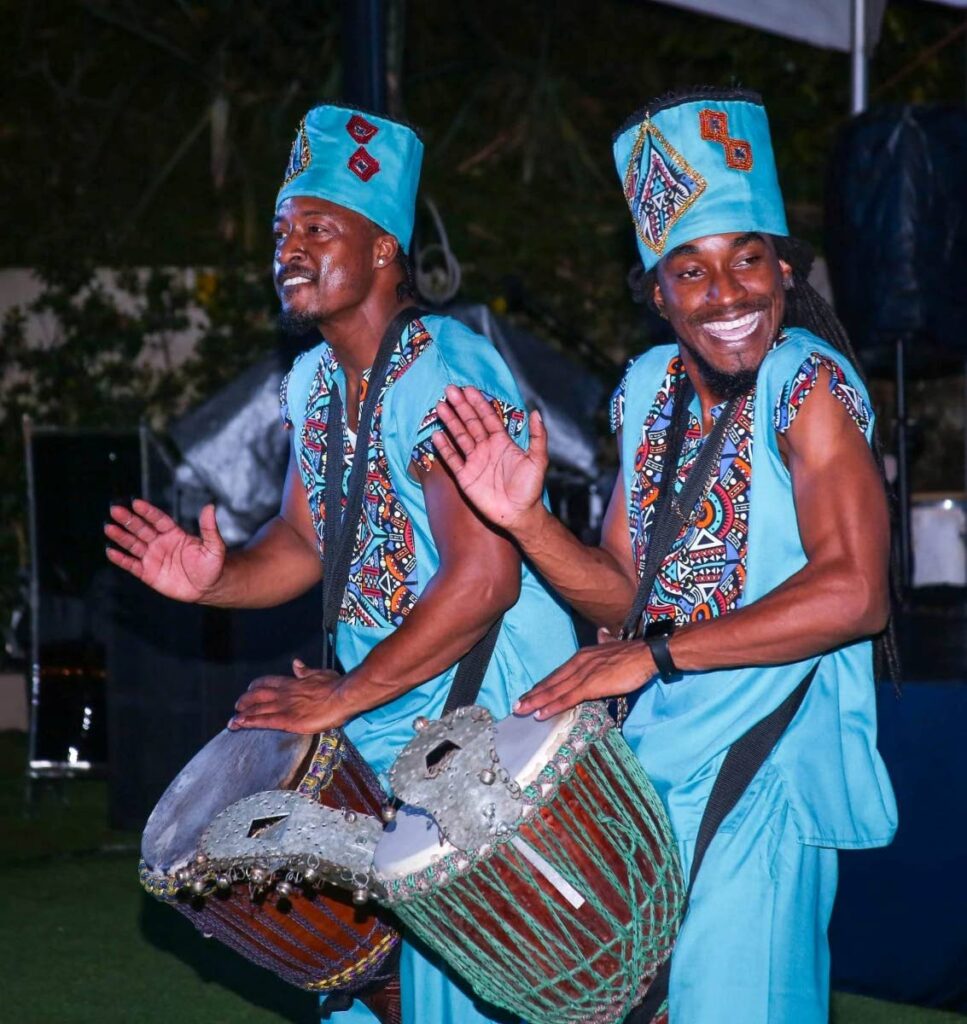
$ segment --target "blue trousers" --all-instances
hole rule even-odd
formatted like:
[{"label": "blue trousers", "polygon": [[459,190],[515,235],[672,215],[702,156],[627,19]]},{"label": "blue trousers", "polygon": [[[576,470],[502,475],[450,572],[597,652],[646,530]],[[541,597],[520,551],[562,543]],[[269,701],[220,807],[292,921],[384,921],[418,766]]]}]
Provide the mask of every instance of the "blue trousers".
[{"label": "blue trousers", "polygon": [[[829,1003],[829,955],[827,932],[838,876],[837,851],[800,844],[782,787],[772,767],[764,766],[709,846],[697,878],[689,910],[674,951],[669,994],[669,1024],[827,1024]],[[690,869],[695,840],[679,843],[686,878]]]}]

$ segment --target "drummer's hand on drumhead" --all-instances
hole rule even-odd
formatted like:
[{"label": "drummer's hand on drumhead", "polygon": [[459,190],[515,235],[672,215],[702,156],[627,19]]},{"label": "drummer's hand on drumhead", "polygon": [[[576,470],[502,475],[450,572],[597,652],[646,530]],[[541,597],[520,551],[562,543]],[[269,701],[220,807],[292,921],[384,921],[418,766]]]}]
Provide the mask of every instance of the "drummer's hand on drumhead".
[{"label": "drummer's hand on drumhead", "polygon": [[608,639],[599,634],[597,646],[583,648],[559,668],[521,697],[514,707],[515,713],[525,715],[536,713],[537,718],[547,718],[575,706],[584,701],[607,698],[633,692],[639,688],[656,674],[656,668],[650,649],[640,640],[631,641]]},{"label": "drummer's hand on drumhead", "polygon": [[432,434],[432,442],[469,501],[490,521],[511,531],[530,513],[541,507],[544,478],[548,463],[546,431],[537,410],[530,414],[529,424],[531,441],[529,449],[525,451],[512,440],[491,403],[476,388],[448,386],[443,400],[436,407],[437,416],[447,429]]},{"label": "drummer's hand on drumhead", "polygon": [[339,698],[338,689],[344,678],[338,673],[327,670],[313,670],[297,659],[293,664],[294,677],[264,676],[254,680],[235,704],[236,715],[228,722],[228,729],[257,728],[271,728],[293,733],[312,734],[341,726],[349,716],[347,708]]},{"label": "drummer's hand on drumhead", "polygon": [[185,602],[196,602],[202,600],[221,575],[225,561],[226,548],[217,526],[214,505],[210,504],[203,507],[199,520],[200,536],[189,535],[171,517],[150,503],[137,498],[132,500],[131,508],[116,503],[109,508],[111,520],[104,525],[105,536],[116,546],[106,546],[106,555],[112,563],[127,571],[163,595]]}]

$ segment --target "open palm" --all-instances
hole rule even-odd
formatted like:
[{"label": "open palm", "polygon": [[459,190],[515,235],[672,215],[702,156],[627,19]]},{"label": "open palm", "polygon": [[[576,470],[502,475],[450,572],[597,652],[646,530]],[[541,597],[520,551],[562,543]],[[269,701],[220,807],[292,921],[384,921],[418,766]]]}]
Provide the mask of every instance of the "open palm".
[{"label": "open palm", "polygon": [[541,501],[547,464],[547,436],[538,412],[530,413],[531,444],[529,450],[523,450],[512,440],[493,407],[479,391],[471,387],[459,388],[451,386],[446,389],[446,400],[437,405],[437,413],[446,430],[433,435],[434,446],[453,474],[463,493],[481,514],[497,525],[511,530]]},{"label": "open palm", "polygon": [[197,602],[204,598],[221,576],[225,560],[225,544],[218,531],[213,505],[203,508],[199,521],[200,537],[189,534],[160,509],[141,499],[134,499],[131,509],[121,505],[110,506],[111,522],[104,524],[105,535],[117,546],[106,549],[108,559],[163,595],[185,602]]}]

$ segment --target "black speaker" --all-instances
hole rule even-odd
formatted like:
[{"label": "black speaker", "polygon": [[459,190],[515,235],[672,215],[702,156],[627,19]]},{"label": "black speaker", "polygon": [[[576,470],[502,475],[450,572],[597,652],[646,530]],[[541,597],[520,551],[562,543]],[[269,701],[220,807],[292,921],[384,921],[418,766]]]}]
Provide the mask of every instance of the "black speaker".
[{"label": "black speaker", "polygon": [[94,582],[105,561],[102,525],[109,501],[140,492],[142,485],[141,438],[138,431],[85,431],[35,425],[25,419],[24,427],[31,562],[31,664],[28,772],[31,777],[73,775],[105,768],[107,757],[104,649],[95,627]]},{"label": "black speaker", "polygon": [[869,363],[890,363],[898,337],[917,342],[906,349],[914,369],[929,369],[931,362],[967,358],[967,291],[960,276],[967,265],[967,110],[933,105],[874,108],[850,121],[835,143],[826,184],[826,253],[837,309],[852,339]]},{"label": "black speaker", "polygon": [[[290,674],[292,657],[299,656],[310,666],[321,663],[321,593],[318,587],[295,601],[275,608],[246,611],[216,609],[176,602],[160,596],[118,568],[105,568],[95,597],[106,654],[110,764],[109,777],[109,816],[112,827],[140,831],[155,803],[183,766],[227,724],[237,699],[255,677],[267,674]],[[236,770],[236,766],[224,765],[225,772]]]}]

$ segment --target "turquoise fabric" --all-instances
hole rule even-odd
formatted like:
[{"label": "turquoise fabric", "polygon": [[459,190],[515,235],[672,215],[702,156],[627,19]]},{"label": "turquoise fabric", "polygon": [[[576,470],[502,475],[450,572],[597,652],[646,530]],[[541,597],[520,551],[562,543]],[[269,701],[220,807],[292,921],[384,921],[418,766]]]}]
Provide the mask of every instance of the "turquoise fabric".
[{"label": "turquoise fabric", "polygon": [[[431,533],[420,484],[407,472],[412,451],[438,427],[427,421],[427,414],[443,395],[447,384],[472,385],[511,405],[524,409],[523,401],[509,371],[489,341],[449,318],[435,315],[421,318],[433,340],[386,394],[383,411],[383,433],[393,484],[413,522],[421,590],[439,567],[439,555]],[[569,614],[525,564],[520,599],[505,615],[493,658],[486,674],[479,699],[497,718],[507,716],[515,699],[572,655],[577,645]],[[345,732],[383,779],[398,752],[413,736],[412,722],[416,716],[439,717],[455,670],[451,669],[383,706],[371,710],[346,724]],[[402,959],[404,1022],[458,1021],[470,1024],[495,1019],[417,950],[405,943]],[[322,355],[322,344],[295,362],[287,386],[287,403],[294,444],[300,442],[310,386]],[[356,667],[381,640],[392,633],[392,627],[365,627],[340,622],[336,642],[338,656],[347,670]],[[359,1003],[336,1018],[342,1024],[376,1019]],[[526,429],[519,440],[526,445]]]},{"label": "turquoise fabric", "polygon": [[316,196],[360,213],[396,237],[405,252],[409,249],[414,224],[415,206],[423,153],[423,143],[411,128],[387,118],[341,106],[323,105],[310,110],[299,125],[275,208],[292,196]]},{"label": "turquoise fabric", "polygon": [[[756,778],[711,844],[702,865],[673,955],[670,983],[670,1024],[829,1024],[829,957],[827,933],[839,873],[836,850],[800,844],[783,786],[773,766],[768,766]],[[679,843],[685,872],[690,870],[695,841]]]},{"label": "turquoise fabric", "polygon": [[[786,698],[817,660],[819,668],[801,709],[770,759],[786,794],[800,843],[845,849],[887,845],[896,829],[896,807],[888,775],[876,748],[876,725],[871,643],[863,640],[816,658],[788,665],[685,673],[677,683],[654,682],[645,688],[623,729],[666,805],[678,840],[694,839],[713,780],[731,743]],[[755,404],[747,574],[742,604],[759,600],[805,565],[806,557],[800,541],[789,473],[782,461],[772,420],[776,401],[813,351],[838,361],[869,405],[869,397],[854,369],[828,343],[801,329],[791,329],[760,366]],[[659,386],[676,347],[660,345],[633,362],[626,379],[622,459],[624,485],[628,495],[641,426]]]},{"label": "turquoise fabric", "polygon": [[[890,843],[897,825],[896,806],[886,769],[876,749],[876,724],[871,643],[864,641],[790,665],[686,673],[671,685],[656,679],[646,686],[624,725],[624,734],[667,806],[687,876],[703,811],[728,746],[782,702],[818,660],[817,674],[795,719],[709,847],[673,957],[669,1004],[671,1024],[794,1021],[798,1024],[824,1024],[828,1019],[829,954],[826,933],[836,888],[836,848],[876,847]],[[742,605],[761,599],[805,565],[789,474],[780,458],[773,417],[776,404],[807,358],[815,351],[836,361],[869,405],[868,396],[855,371],[832,346],[803,330],[791,329],[760,366],[755,400],[747,576]],[[676,348],[661,345],[634,361],[626,376],[621,458],[625,490],[628,495],[642,426]]]},{"label": "turquoise fabric", "polygon": [[651,118],[645,113],[616,137],[613,147],[615,163],[635,223],[637,244],[645,269],[651,269],[670,249],[705,236],[738,232],[759,232],[785,236],[788,230],[776,171],[767,116],[763,105],[750,99],[716,99],[711,95],[662,109]]}]

